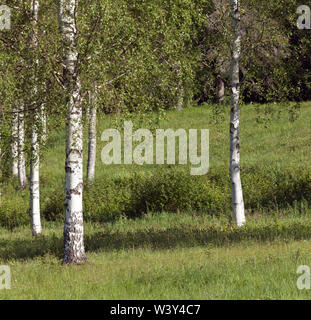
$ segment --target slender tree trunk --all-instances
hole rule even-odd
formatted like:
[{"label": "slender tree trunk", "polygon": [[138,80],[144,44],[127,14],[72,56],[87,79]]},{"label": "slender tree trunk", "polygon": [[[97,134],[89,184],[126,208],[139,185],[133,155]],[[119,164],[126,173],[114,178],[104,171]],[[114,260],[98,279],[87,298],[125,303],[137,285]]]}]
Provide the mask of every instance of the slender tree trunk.
[{"label": "slender tree trunk", "polygon": [[[36,107],[34,111],[32,126],[31,131],[31,148],[30,171],[30,220],[31,228],[33,236],[37,236],[42,231],[40,215],[40,196],[39,173],[39,164],[40,166],[39,157],[39,130],[38,128],[40,120],[40,109]],[[33,21],[32,44],[34,50],[38,44],[38,38],[37,26],[38,22],[39,2],[38,0],[32,0],[31,7]],[[37,86],[36,82],[38,81],[35,74],[34,79],[34,84],[33,93],[35,97],[37,93]],[[35,60],[34,67],[38,66],[38,60]]]},{"label": "slender tree trunk", "polygon": [[14,107],[12,109],[11,129],[11,144],[12,164],[12,176],[16,178],[18,178],[18,108]]},{"label": "slender tree trunk", "polygon": [[40,234],[42,230],[41,224],[40,211],[40,197],[39,174],[39,150],[38,127],[38,123],[40,120],[36,113],[32,129],[31,137],[32,145],[31,149],[30,170],[30,208],[31,228],[33,236]]},{"label": "slender tree trunk", "polygon": [[87,181],[90,183],[94,180],[95,174],[96,155],[97,137],[96,127],[97,109],[97,105],[96,101],[97,95],[97,89],[95,88],[94,92],[90,92],[89,103],[90,111],[90,115],[88,125],[89,130],[88,131],[88,154],[87,175]]},{"label": "slender tree trunk", "polygon": [[231,96],[230,130],[230,172],[232,196],[232,202],[234,217],[238,226],[242,226],[245,222],[245,217],[243,196],[240,172],[240,153],[239,130],[240,117],[239,104],[240,83],[239,82],[239,63],[241,52],[241,40],[240,17],[240,0],[232,0],[232,14],[234,34],[234,39],[232,51],[230,74]]},{"label": "slender tree trunk", "polygon": [[47,138],[47,132],[46,115],[45,105],[46,104],[42,103],[41,108],[41,117],[42,129],[41,140],[42,142],[46,142]]},{"label": "slender tree trunk", "polygon": [[87,104],[86,108],[86,112],[85,116],[86,120],[86,124],[89,125],[91,111],[90,113],[91,105],[89,104],[91,103]]},{"label": "slender tree trunk", "polygon": [[217,82],[218,82],[217,87],[218,85],[218,96],[217,94],[218,102],[219,104],[223,104],[224,103],[225,93],[225,84],[223,80],[224,79],[219,78]]},{"label": "slender tree trunk", "polygon": [[[40,198],[39,175],[39,151],[38,134],[36,129],[32,129],[32,150],[30,170],[30,206],[31,228],[33,236],[40,234],[42,230],[41,224],[40,211]],[[36,121],[38,122],[40,118],[36,117]],[[34,127],[37,127],[37,124],[33,124]]]},{"label": "slender tree trunk", "polygon": [[19,109],[18,116],[18,154],[19,152],[18,161],[18,172],[19,184],[21,188],[25,188],[27,183],[26,174],[25,160],[24,145],[25,136],[24,123],[24,108],[22,104]]},{"label": "slender tree trunk", "polygon": [[64,67],[64,79],[67,92],[67,106],[66,143],[66,155],[65,168],[66,174],[65,201],[66,215],[64,229],[64,264],[79,264],[86,261],[83,234],[83,213],[82,202],[83,180],[83,165],[82,120],[81,86],[79,77],[78,62],[76,16],[78,0],[60,0],[58,4],[58,15],[65,48]]},{"label": "slender tree trunk", "polygon": [[[43,102],[41,105],[41,129],[42,127],[41,134],[41,138],[40,142],[44,144],[47,140],[47,121],[46,108],[46,104]],[[46,30],[43,30],[43,34],[45,37],[46,33]],[[46,86],[46,82],[44,82],[45,87]],[[47,91],[45,94],[47,95]]]}]

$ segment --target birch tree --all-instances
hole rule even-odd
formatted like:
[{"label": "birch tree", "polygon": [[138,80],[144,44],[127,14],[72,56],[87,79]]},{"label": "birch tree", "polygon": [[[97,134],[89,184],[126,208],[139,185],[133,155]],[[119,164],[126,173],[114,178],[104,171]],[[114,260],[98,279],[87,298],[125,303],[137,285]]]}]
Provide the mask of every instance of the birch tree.
[{"label": "birch tree", "polygon": [[46,142],[47,138],[47,127],[46,110],[45,105],[43,102],[41,105],[41,110],[40,108],[41,114],[41,119],[42,127],[41,140],[42,142]]},{"label": "birch tree", "polygon": [[239,129],[240,120],[239,101],[240,90],[239,71],[239,62],[241,54],[241,39],[240,16],[240,0],[232,0],[232,23],[234,36],[231,54],[230,80],[231,92],[231,101],[230,124],[230,173],[232,196],[232,202],[234,218],[238,226],[242,226],[245,222],[245,217],[243,196],[240,172],[240,152]]},{"label": "birch tree", "polygon": [[81,86],[79,72],[77,41],[77,31],[76,20],[78,0],[58,0],[58,16],[60,28],[62,35],[65,52],[63,62],[64,68],[63,72],[64,84],[66,91],[67,114],[66,133],[66,151],[65,170],[66,174],[65,197],[65,201],[66,215],[64,229],[64,264],[79,264],[86,261],[83,234],[83,213],[82,202],[83,180],[83,157],[82,153],[83,149],[82,140],[82,117]]},{"label": "birch tree", "polygon": [[24,105],[20,105],[19,107],[18,116],[18,171],[19,185],[23,190],[26,186],[27,180],[26,175],[25,158],[25,154],[24,150],[25,146],[25,142],[24,113]]},{"label": "birch tree", "polygon": [[88,152],[87,175],[87,181],[90,183],[94,180],[95,174],[96,155],[97,137],[96,127],[97,113],[97,88],[95,88],[94,92],[89,92],[89,105],[88,110],[89,108],[88,123]]},{"label": "birch tree", "polygon": [[[38,127],[40,119],[39,113],[42,109],[39,109],[35,102],[35,108],[33,112],[33,118],[31,132],[31,143],[30,166],[30,223],[33,236],[40,234],[42,230],[41,224],[40,213],[40,196],[39,173],[39,167],[40,163],[39,156],[39,132]],[[31,46],[34,51],[38,46],[38,29],[37,31],[38,24],[39,2],[38,0],[34,0],[31,2],[32,24],[33,28],[32,29]],[[33,95],[36,100],[37,93],[38,89],[36,84],[37,78],[35,74],[34,79]],[[34,65],[33,66],[36,74],[36,68],[39,62],[37,58],[35,57]]]},{"label": "birch tree", "polygon": [[18,178],[18,109],[15,107],[12,108],[11,127],[11,144],[12,164],[12,176],[16,178]]}]

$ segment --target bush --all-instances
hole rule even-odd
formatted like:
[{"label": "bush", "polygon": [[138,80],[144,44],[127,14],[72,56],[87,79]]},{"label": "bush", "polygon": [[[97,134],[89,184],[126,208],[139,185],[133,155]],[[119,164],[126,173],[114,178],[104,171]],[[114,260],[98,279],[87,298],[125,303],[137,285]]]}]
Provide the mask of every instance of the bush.
[{"label": "bush", "polygon": [[42,199],[41,206],[43,206],[42,214],[43,218],[49,221],[63,220],[65,219],[64,194],[64,188],[62,185],[62,188],[56,187],[53,188],[55,189],[51,189],[40,199]]},{"label": "bush", "polygon": [[152,175],[143,178],[138,174],[133,180],[133,195],[132,214],[137,214],[146,213],[147,211],[158,212],[166,211],[167,212],[190,211],[197,211],[212,214],[220,214],[226,211],[226,203],[227,197],[223,191],[206,176],[202,177],[192,176],[187,172],[172,169],[168,170],[159,171]]},{"label": "bush", "polygon": [[[130,218],[139,217],[149,212],[178,212],[182,211],[219,216],[225,215],[232,216],[230,183],[228,171],[222,170],[211,170],[206,176],[191,176],[189,172],[173,168],[169,168],[152,173],[140,172],[126,178],[120,178],[106,177],[102,180],[97,180],[94,184],[86,186],[83,193],[84,209],[84,220],[98,222],[112,221],[126,215]],[[245,207],[246,211],[274,212],[280,210],[294,208],[293,213],[304,211],[311,206],[311,173],[309,169],[292,169],[282,170],[274,168],[245,167],[242,172],[242,179]],[[0,225],[9,228],[23,224],[29,223],[28,210],[28,200],[25,196],[14,201],[4,201],[0,207]],[[54,185],[54,189],[44,190],[42,197],[42,217],[47,220],[64,220],[65,215],[64,208],[64,190],[62,185]]]},{"label": "bush", "polygon": [[[157,172],[153,174],[137,173],[129,178],[117,178],[105,177],[103,181],[98,180],[93,184],[85,187],[83,195],[84,207],[84,217],[85,221],[90,221],[103,222],[118,219],[123,215],[130,217],[137,217],[141,216],[149,211],[158,212],[164,211],[169,212],[188,211],[192,210],[212,214],[219,214],[228,211],[228,197],[221,188],[207,178],[191,176],[186,172],[171,169]],[[57,189],[45,197],[45,203],[43,211],[43,217],[47,220],[64,220],[64,193],[62,189]]]},{"label": "bush", "polygon": [[311,203],[311,174],[310,169],[289,168],[285,170],[277,169],[260,169],[248,168],[242,175],[242,179],[245,203],[246,207],[257,210],[278,209],[285,208],[289,206],[293,206],[295,202],[307,201],[307,202]]},{"label": "bush", "polygon": [[117,218],[126,213],[130,205],[131,199],[131,190],[129,181],[126,179],[116,179],[108,178],[102,181],[99,181],[85,188],[84,193],[83,202],[84,200],[84,219],[87,221],[91,221],[102,222],[116,219]]},{"label": "bush", "polygon": [[16,199],[12,200],[2,200],[0,206],[0,226],[4,227],[8,229],[12,229],[15,227],[29,224],[30,223],[29,212],[29,206],[21,199],[18,200]]}]

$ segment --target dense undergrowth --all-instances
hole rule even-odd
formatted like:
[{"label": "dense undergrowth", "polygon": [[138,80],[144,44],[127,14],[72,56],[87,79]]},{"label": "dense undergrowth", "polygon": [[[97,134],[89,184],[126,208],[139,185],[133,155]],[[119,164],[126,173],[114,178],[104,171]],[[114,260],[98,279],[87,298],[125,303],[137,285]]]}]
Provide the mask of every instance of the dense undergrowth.
[{"label": "dense undergrowth", "polygon": [[[171,214],[185,212],[192,214],[231,218],[231,195],[228,165],[229,154],[228,141],[228,124],[225,120],[229,110],[227,108],[216,114],[213,106],[206,105],[199,107],[190,107],[180,112],[169,112],[164,119],[158,124],[158,128],[210,128],[210,170],[205,176],[191,176],[189,166],[126,166],[122,165],[102,166],[100,158],[100,151],[103,145],[100,141],[102,131],[113,126],[114,116],[101,116],[98,121],[98,146],[96,179],[92,185],[84,185],[84,220],[92,222],[107,222],[117,220],[121,217],[132,218],[142,217],[149,212],[170,212]],[[270,116],[266,114],[266,106],[242,106],[241,117],[241,141],[242,181],[246,215],[298,215],[308,213],[311,206],[311,169],[309,162],[311,133],[309,124],[311,115],[309,103],[301,105],[300,116],[293,122],[289,119],[289,115],[282,105],[273,105],[274,113]],[[57,130],[51,130],[47,144],[42,154],[40,185],[42,218],[47,221],[64,221],[64,174],[63,170],[64,152],[64,131],[61,125]],[[20,190],[16,181],[7,178],[2,184],[2,196],[0,206],[0,226],[10,229],[29,224],[29,190]],[[259,120],[266,116],[264,123]],[[277,112],[279,117],[272,117]],[[52,117],[50,125],[54,126]]]},{"label": "dense undergrowth", "polygon": [[[231,194],[228,173],[224,171],[211,171],[208,175],[199,177],[190,175],[188,171],[180,170],[172,168],[152,173],[136,173],[129,177],[118,178],[114,177],[108,177],[104,180],[97,180],[91,185],[86,186],[84,193],[84,221],[105,222],[116,220],[123,216],[130,218],[142,216],[150,212],[169,212],[173,213],[184,212],[217,216],[231,216]],[[244,169],[242,176],[246,214],[266,214],[288,212],[295,215],[306,212],[311,205],[311,171],[307,169],[269,169],[249,167]],[[10,200],[3,200],[0,209],[0,226],[10,228],[27,224],[29,219],[26,192],[25,196],[18,201]],[[42,217],[48,221],[63,220],[64,214],[64,204],[62,183],[57,188],[42,194]]]}]

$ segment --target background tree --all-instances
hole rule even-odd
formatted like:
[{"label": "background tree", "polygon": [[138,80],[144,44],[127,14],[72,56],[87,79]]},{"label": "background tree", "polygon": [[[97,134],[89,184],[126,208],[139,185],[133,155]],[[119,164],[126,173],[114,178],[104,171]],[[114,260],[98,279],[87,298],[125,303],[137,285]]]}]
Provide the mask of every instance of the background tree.
[{"label": "background tree", "polygon": [[12,176],[16,178],[18,178],[18,117],[18,109],[15,107],[12,108],[12,112],[11,123],[12,121],[11,128],[11,145],[12,163]]},{"label": "background tree", "polygon": [[26,171],[25,148],[25,121],[24,104],[21,104],[18,109],[18,171],[19,185],[23,190],[26,186],[27,180],[26,175]]},{"label": "background tree", "polygon": [[[277,75],[284,67],[283,60],[289,55],[289,44],[285,28],[280,27],[276,14],[272,14],[274,11],[270,2],[266,1],[241,0],[241,35],[243,42],[241,49],[242,54],[240,63],[241,89],[241,97],[242,101],[248,102],[252,101],[265,102],[278,99],[282,100],[278,95],[282,90],[285,82],[281,83]],[[199,97],[200,101],[210,101],[223,102],[229,85],[230,54],[231,38],[232,37],[230,17],[231,5],[231,0],[224,0],[220,1],[209,1],[209,6],[206,7],[206,20],[202,27],[202,35],[199,39],[198,45],[201,51],[201,66],[197,74],[198,85],[200,89],[200,93]],[[270,71],[275,69],[275,73]]]},{"label": "background tree", "polygon": [[241,53],[241,39],[240,16],[240,0],[232,0],[232,23],[234,32],[234,36],[231,54],[230,80],[231,92],[231,101],[230,124],[230,173],[232,197],[232,202],[234,217],[238,226],[242,226],[245,222],[244,204],[240,171],[240,147],[239,128],[240,120],[239,101],[240,87],[239,72],[240,70],[239,65]]},{"label": "background tree", "polygon": [[[33,116],[31,126],[31,130],[30,175],[30,223],[33,236],[40,234],[42,230],[41,224],[40,211],[40,180],[39,176],[40,162],[39,147],[40,149],[39,140],[39,134],[40,136],[39,126],[41,114],[40,106],[36,103],[38,91],[38,87],[36,83],[38,81],[37,74],[37,66],[39,65],[39,61],[35,53],[30,62],[34,70],[34,74],[33,78],[34,86],[32,92],[34,109],[33,112]],[[32,0],[31,5],[32,31],[30,41],[30,45],[35,52],[38,45],[38,29],[39,7],[39,0]]]}]

